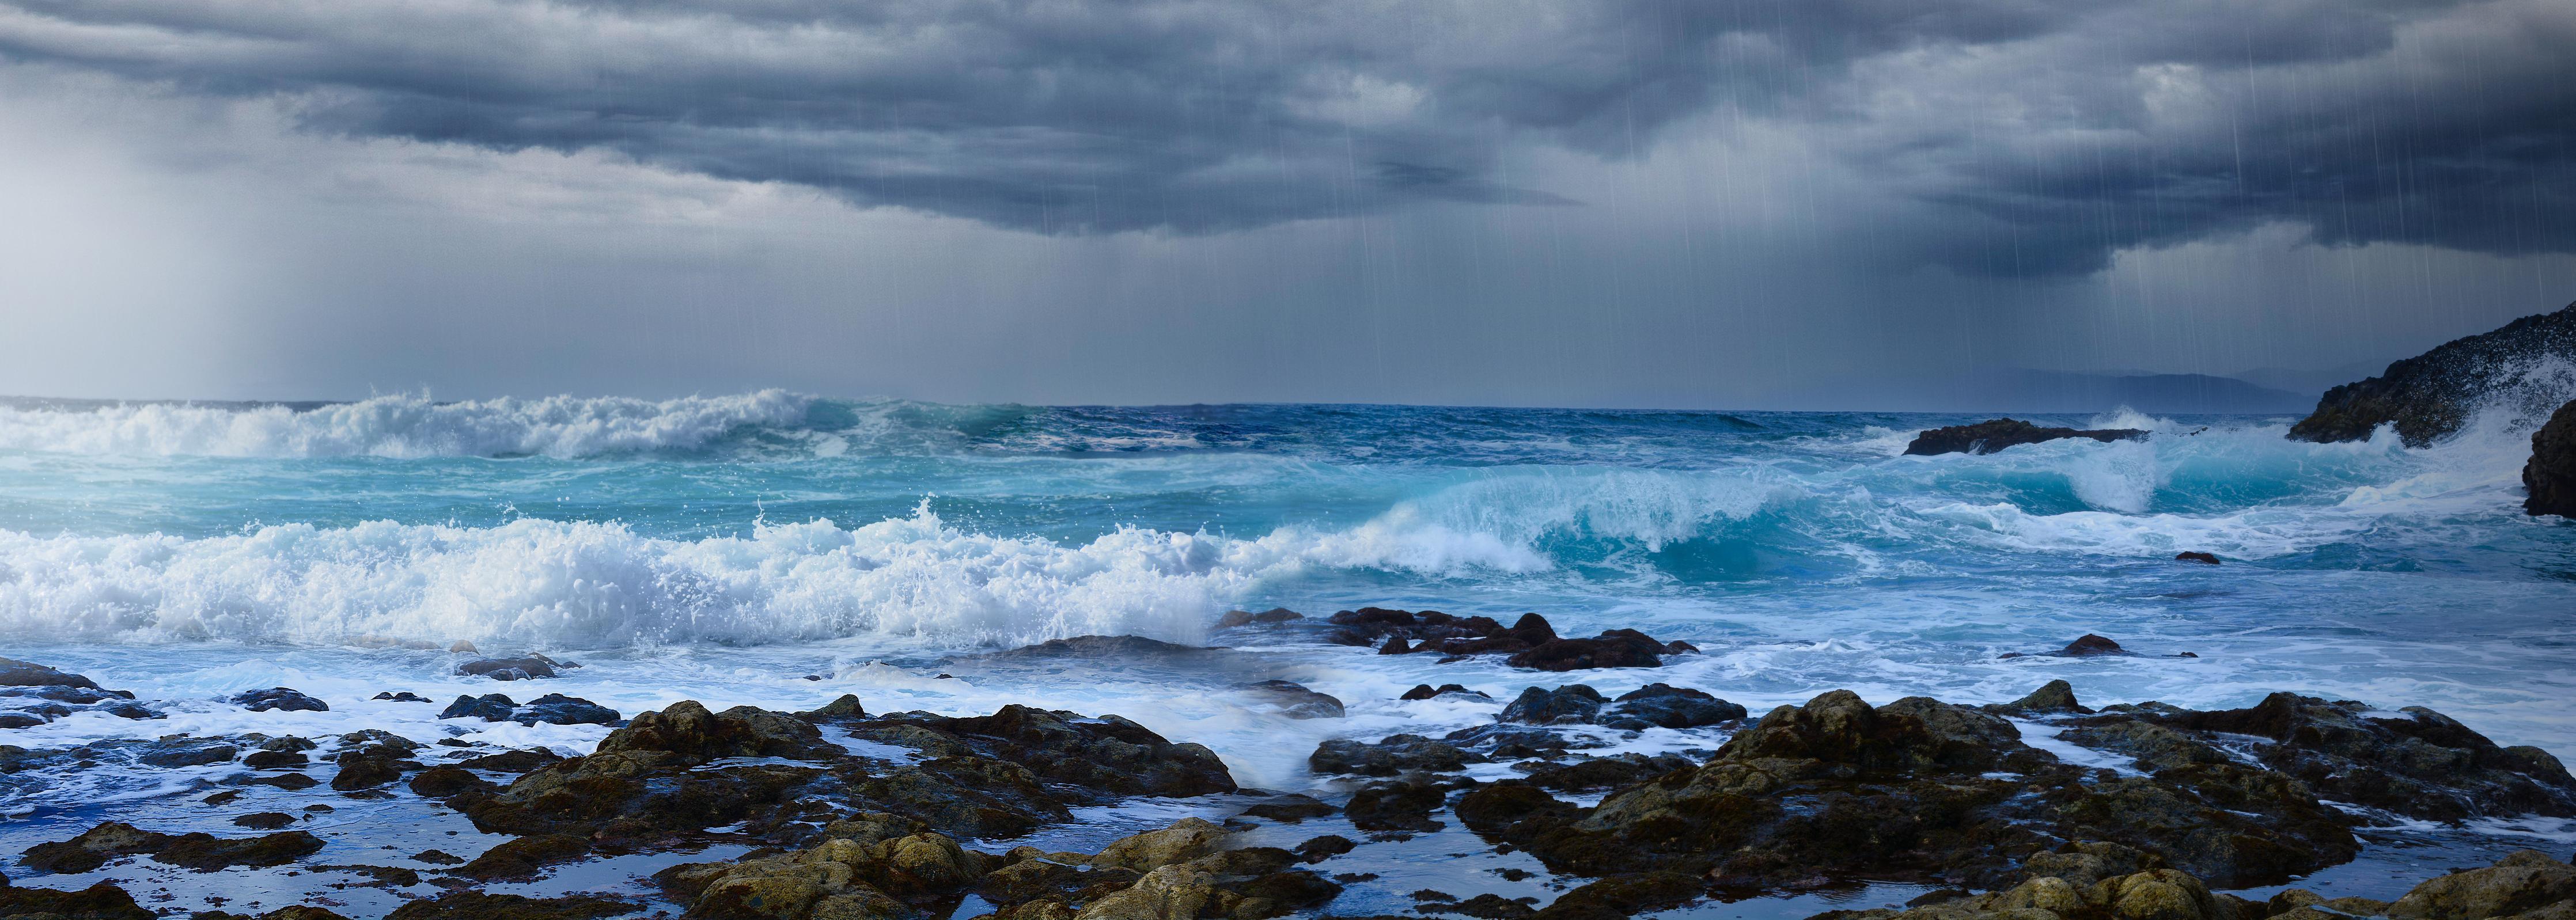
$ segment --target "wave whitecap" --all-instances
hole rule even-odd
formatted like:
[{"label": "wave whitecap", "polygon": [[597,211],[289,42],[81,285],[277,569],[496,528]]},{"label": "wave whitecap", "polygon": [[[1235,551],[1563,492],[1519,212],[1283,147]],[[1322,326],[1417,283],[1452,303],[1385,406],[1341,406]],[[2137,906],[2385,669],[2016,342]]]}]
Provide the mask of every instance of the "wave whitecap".
[{"label": "wave whitecap", "polygon": [[0,448],[73,453],[247,457],[396,457],[539,455],[565,457],[664,450],[698,450],[748,427],[792,427],[804,423],[814,399],[773,389],[746,394],[661,400],[571,397],[438,402],[423,395],[395,395],[302,408],[273,404],[119,403],[90,407],[0,406]]}]

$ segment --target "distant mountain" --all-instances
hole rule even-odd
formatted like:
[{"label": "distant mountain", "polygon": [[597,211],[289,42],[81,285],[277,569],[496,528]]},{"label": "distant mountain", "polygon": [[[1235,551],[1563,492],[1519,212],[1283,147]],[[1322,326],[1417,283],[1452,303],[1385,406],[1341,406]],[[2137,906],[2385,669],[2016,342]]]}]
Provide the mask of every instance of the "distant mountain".
[{"label": "distant mountain", "polygon": [[1920,379],[1811,394],[1807,400],[1817,408],[1900,411],[2084,414],[2110,412],[2124,407],[2155,414],[2302,414],[2314,406],[2316,396],[2271,388],[2233,378],[2198,374],[2111,374],[2015,369],[1967,373],[1945,379]]},{"label": "distant mountain", "polygon": [[2260,368],[2229,375],[2235,378],[2260,386],[2314,397],[2335,386],[2379,374],[2388,362],[2383,361],[2359,361],[2326,369]]}]

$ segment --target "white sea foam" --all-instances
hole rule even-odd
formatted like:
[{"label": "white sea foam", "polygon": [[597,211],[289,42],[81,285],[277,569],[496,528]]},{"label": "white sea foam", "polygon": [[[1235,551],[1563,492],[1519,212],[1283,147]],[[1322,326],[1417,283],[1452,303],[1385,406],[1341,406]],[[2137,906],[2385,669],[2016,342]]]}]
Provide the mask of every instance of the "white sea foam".
[{"label": "white sea foam", "polygon": [[298,410],[282,405],[215,405],[176,403],[125,403],[83,408],[0,406],[0,448],[68,453],[253,457],[381,456],[386,457],[533,455],[565,457],[671,449],[696,450],[747,426],[787,427],[803,423],[813,399],[775,389],[740,395],[654,400],[562,396],[441,403],[422,395],[394,395]]}]

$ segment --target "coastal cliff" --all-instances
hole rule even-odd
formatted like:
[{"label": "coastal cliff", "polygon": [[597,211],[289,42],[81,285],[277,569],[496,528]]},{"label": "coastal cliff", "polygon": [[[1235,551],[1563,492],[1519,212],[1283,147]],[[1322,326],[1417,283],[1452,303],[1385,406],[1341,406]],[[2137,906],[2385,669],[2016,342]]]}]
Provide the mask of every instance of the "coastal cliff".
[{"label": "coastal cliff", "polygon": [[[2390,424],[2408,447],[2422,447],[2458,431],[2480,406],[2517,387],[2551,358],[2576,363],[2576,303],[2553,312],[2523,317],[2493,331],[2453,340],[2415,357],[2393,362],[2381,375],[2335,387],[2324,394],[2313,413],[2292,427],[2287,436],[2298,441],[2333,442],[2367,439],[2380,425]],[[2536,406],[2535,415],[2549,406]]]}]

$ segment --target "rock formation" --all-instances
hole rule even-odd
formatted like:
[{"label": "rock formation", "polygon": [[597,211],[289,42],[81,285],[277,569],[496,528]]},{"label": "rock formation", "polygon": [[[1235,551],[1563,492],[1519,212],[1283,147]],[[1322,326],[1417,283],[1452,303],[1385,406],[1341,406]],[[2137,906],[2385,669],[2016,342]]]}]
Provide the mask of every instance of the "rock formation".
[{"label": "rock formation", "polygon": [[1999,418],[1973,424],[1935,428],[1922,432],[1907,446],[1904,455],[1924,456],[1963,452],[1981,455],[1995,453],[2010,447],[2070,438],[2083,438],[2106,443],[2125,440],[2143,440],[2148,432],[2136,429],[2079,429],[2060,427],[2042,427],[2029,422],[2008,418]]},{"label": "rock formation", "polygon": [[2576,303],[2552,313],[2523,317],[2497,330],[2453,340],[2415,357],[2393,362],[2382,375],[2335,387],[2324,394],[2313,413],[2290,428],[2288,438],[2328,443],[2366,439],[2379,425],[2390,424],[2406,445],[2419,448],[2458,431],[2482,404],[2513,388],[2538,364],[2553,358],[2576,363]]}]

